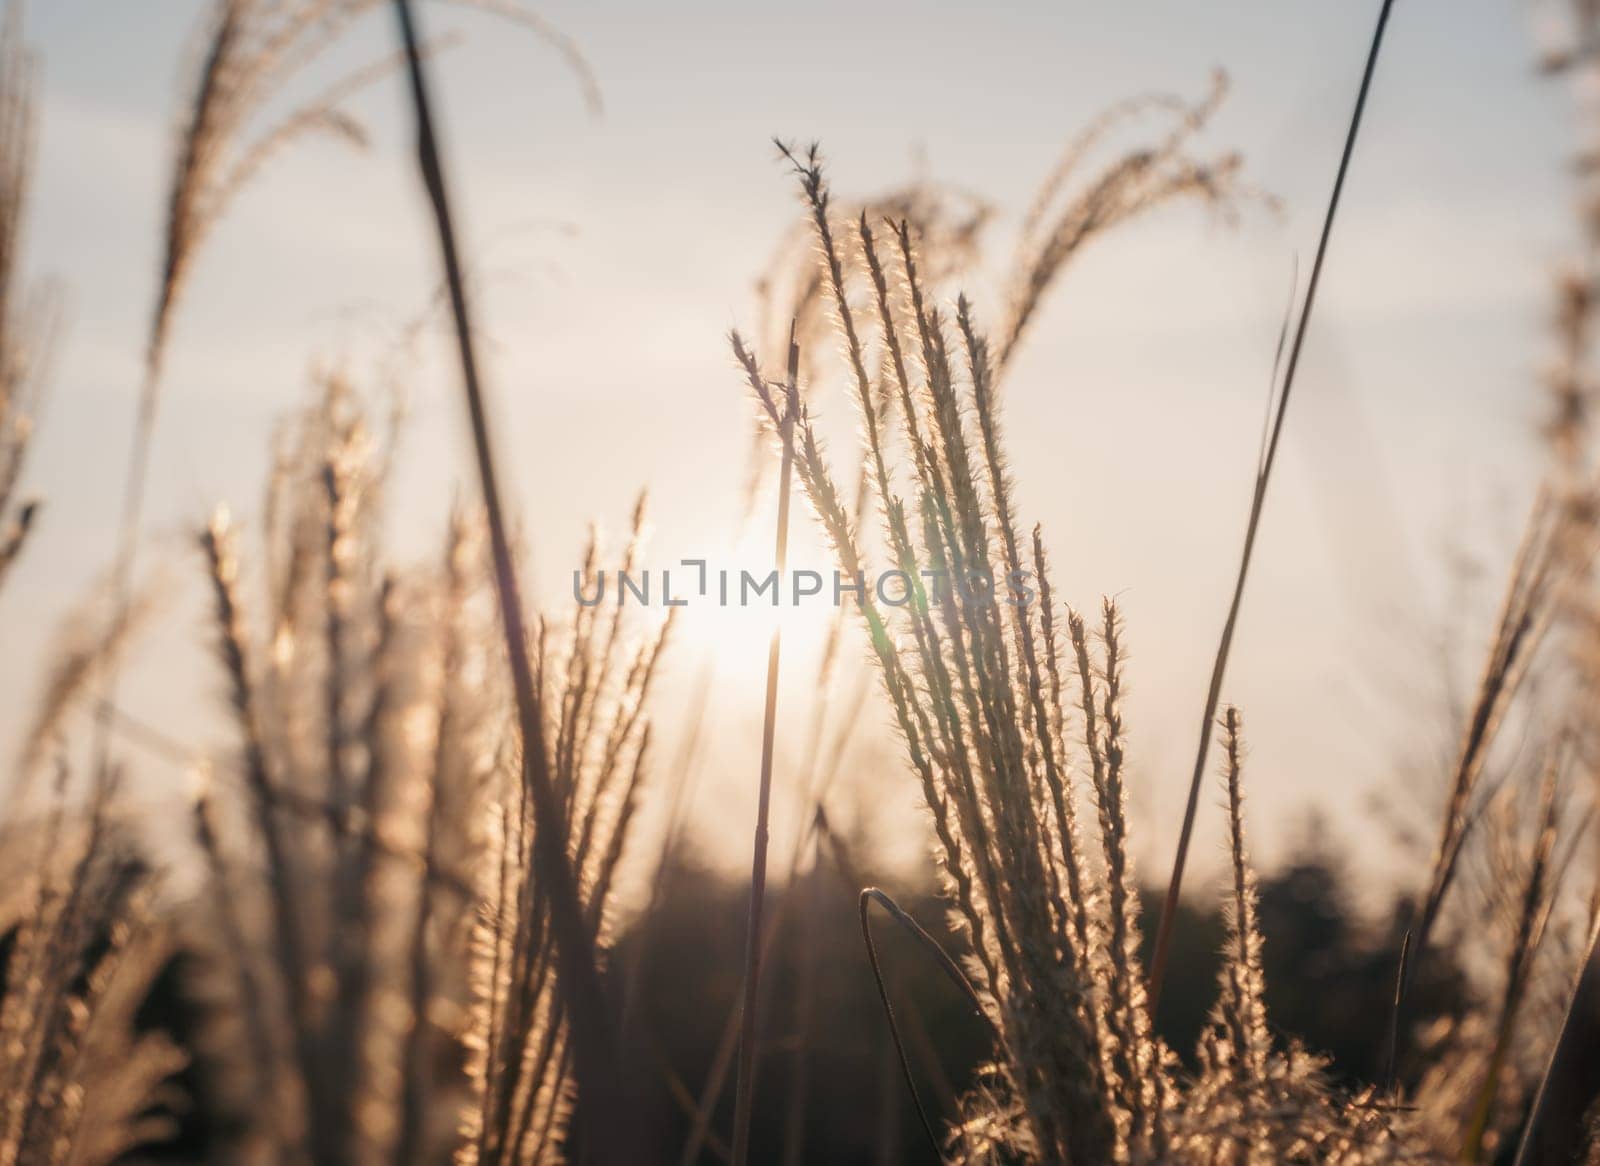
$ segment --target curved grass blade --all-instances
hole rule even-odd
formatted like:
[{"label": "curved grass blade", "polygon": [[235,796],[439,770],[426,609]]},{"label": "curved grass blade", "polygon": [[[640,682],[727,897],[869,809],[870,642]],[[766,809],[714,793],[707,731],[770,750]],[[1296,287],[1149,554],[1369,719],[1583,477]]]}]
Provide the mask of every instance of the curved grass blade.
[{"label": "curved grass blade", "polygon": [[936,1154],[943,1158],[942,1144],[920,1097],[880,963],[870,925],[870,906],[875,901],[935,957],[941,970],[962,992],[971,1004],[976,1015],[994,1032],[976,991],[955,962],[936,940],[886,893],[877,887],[868,886],[860,891],[858,902],[860,922],[865,949],[871,966],[877,991],[884,1010],[901,1070],[921,1125]]}]

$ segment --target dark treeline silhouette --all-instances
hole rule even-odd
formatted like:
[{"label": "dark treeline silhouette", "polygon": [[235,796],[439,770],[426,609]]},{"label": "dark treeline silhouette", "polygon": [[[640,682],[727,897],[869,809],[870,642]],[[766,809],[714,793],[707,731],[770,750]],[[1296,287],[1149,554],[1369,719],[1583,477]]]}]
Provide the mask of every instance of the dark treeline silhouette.
[{"label": "dark treeline silhouette", "polygon": [[[787,893],[779,892],[781,932],[768,965],[766,1032],[752,1142],[752,1160],[774,1162],[882,1163],[934,1161],[899,1069],[862,940],[855,887],[826,866],[800,877]],[[634,1087],[648,1107],[650,1127],[666,1134],[658,1162],[678,1162],[693,1125],[686,1098],[701,1099],[717,1058],[719,1039],[738,996],[746,888],[685,865],[672,872],[651,921],[620,936],[613,958],[613,987],[620,1000],[635,965],[626,1059],[640,1073]],[[1346,870],[1332,850],[1301,848],[1295,861],[1262,877],[1260,891],[1269,1013],[1275,1026],[1331,1059],[1334,1076],[1352,1084],[1378,1081],[1385,1070],[1390,1006],[1408,905],[1396,900],[1381,920],[1362,917]],[[932,1117],[953,1116],[956,1097],[972,1083],[986,1049],[983,1028],[925,950],[882,915],[874,917],[874,933],[921,1099]],[[1206,902],[1197,889],[1181,910],[1174,941],[1174,965],[1185,971],[1170,984],[1157,1021],[1163,1037],[1188,1058],[1212,1013],[1225,928],[1218,895]],[[1469,991],[1463,974],[1440,957],[1422,971],[1407,1010],[1413,1024],[1462,1009]],[[929,886],[895,896],[903,907],[952,951],[946,911]],[[713,1131],[727,1130],[733,1103],[730,1077],[714,1114]],[[1148,948],[1160,900],[1158,888],[1146,889],[1144,918]],[[719,1161],[717,1147],[709,1143],[699,1161]]]},{"label": "dark treeline silhouette", "polygon": [[[774,892],[776,929],[764,989],[765,1033],[752,1137],[752,1157],[763,1162],[887,1163],[935,1161],[906,1089],[862,942],[855,885],[826,863]],[[656,1136],[661,1164],[681,1161],[718,1068],[724,1073],[696,1161],[722,1162],[734,1101],[727,1043],[739,994],[746,886],[709,872],[689,859],[664,872],[654,911],[625,925],[607,967],[610,998],[624,1038],[634,1119]],[[1408,904],[1397,900],[1380,919],[1361,916],[1345,866],[1329,849],[1298,847],[1294,861],[1263,876],[1259,888],[1269,1006],[1274,1025],[1330,1058],[1333,1074],[1351,1084],[1375,1081],[1384,1073],[1391,997]],[[874,917],[874,934],[920,1096],[931,1117],[948,1117],[981,1070],[985,1030],[924,949],[884,915]],[[1196,894],[1182,909],[1174,940],[1175,977],[1161,1007],[1157,1025],[1173,1047],[1189,1055],[1210,1018],[1225,929],[1220,907]],[[163,1099],[177,1136],[138,1154],[141,1161],[206,1159],[217,1135],[236,1121],[209,1095],[202,1055],[177,1077]],[[202,1027],[197,1017],[207,1004],[191,997],[182,949],[156,979],[138,1018],[142,1028],[164,1030],[182,1046]],[[1409,1007],[1412,1024],[1462,1008],[1469,990],[1462,972],[1440,959],[1422,971]],[[898,902],[940,941],[955,950],[944,909],[929,887],[895,890]],[[1146,928],[1151,927],[1159,891],[1146,890]]]}]

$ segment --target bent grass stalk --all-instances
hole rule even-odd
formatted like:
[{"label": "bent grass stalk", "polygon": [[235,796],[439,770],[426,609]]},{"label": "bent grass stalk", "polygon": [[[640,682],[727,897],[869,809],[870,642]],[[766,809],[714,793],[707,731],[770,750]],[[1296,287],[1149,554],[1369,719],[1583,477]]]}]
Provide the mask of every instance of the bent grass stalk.
[{"label": "bent grass stalk", "polygon": [[[933,957],[941,971],[963,994],[980,1020],[989,1025],[980,997],[958,965],[935,939],[885,892],[873,885],[860,889],[858,896],[859,923],[876,990],[890,1030],[892,1045],[921,1127],[936,1154],[942,1153],[942,1145],[916,1087],[914,1074],[870,925],[869,909],[875,901]],[[991,1036],[999,1037],[990,1025]]]}]

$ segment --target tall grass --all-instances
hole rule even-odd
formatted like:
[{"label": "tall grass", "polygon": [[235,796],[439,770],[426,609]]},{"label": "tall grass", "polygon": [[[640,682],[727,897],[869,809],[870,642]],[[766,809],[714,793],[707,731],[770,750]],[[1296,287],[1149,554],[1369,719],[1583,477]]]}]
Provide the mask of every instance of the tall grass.
[{"label": "tall grass", "polygon": [[[1595,514],[1589,407],[1594,215],[1581,264],[1559,287],[1551,475],[1534,506],[1442,797],[1441,820],[1390,1001],[1393,1068],[1385,1081],[1352,1085],[1272,1018],[1258,887],[1247,845],[1247,754],[1241,713],[1224,702],[1225,631],[1210,689],[1177,861],[1149,966],[1130,802],[1137,738],[1126,716],[1132,636],[1113,600],[1080,612],[1053,585],[1045,532],[1022,517],[1007,458],[1000,388],[1053,291],[1104,234],[1182,200],[1229,215],[1257,200],[1239,157],[1195,145],[1226,92],[1222,76],[1198,101],[1149,96],[1115,106],[1072,140],[1029,208],[997,312],[943,290],[973,262],[989,206],[925,183],[853,204],[835,200],[818,148],[779,147],[801,195],[802,225],[782,243],[765,291],[761,344],[731,337],[764,447],[779,449],[778,562],[785,562],[792,474],[857,595],[856,612],[908,779],[919,790],[956,948],[948,951],[863,872],[824,807],[866,702],[828,703],[849,640],[841,616],[823,651],[798,780],[806,811],[789,854],[788,893],[767,906],[771,796],[779,763],[778,633],[771,640],[743,976],[699,1098],[632,1010],[638,967],[611,968],[620,892],[653,771],[652,706],[673,624],[581,602],[566,617],[527,608],[451,191],[416,6],[394,0],[402,52],[335,83],[276,122],[260,118],[377,0],[218,0],[201,42],[165,205],[162,255],[108,592],[43,678],[39,712],[20,744],[16,816],[3,838],[0,1164],[108,1163],[170,1135],[176,1075],[203,1077],[207,1105],[232,1118],[208,1147],[231,1162],[537,1163],[753,1157],[765,1020],[780,1012],[803,1053],[830,1035],[815,962],[800,961],[794,1001],[782,998],[762,962],[837,906],[814,890],[824,865],[849,882],[905,1080],[932,1041],[880,959],[868,912],[881,907],[980,1020],[988,1059],[970,1079],[912,1098],[934,1152],[952,1163],[1484,1162],[1597,1140],[1578,1104],[1586,1000],[1594,992],[1596,908],[1570,893],[1590,855]],[[117,667],[145,605],[136,580],[144,490],[165,357],[204,243],[270,156],[309,132],[366,141],[345,99],[393,70],[403,74],[446,301],[471,439],[476,501],[457,503],[430,563],[397,563],[385,547],[391,449],[368,422],[373,403],[350,376],[328,374],[281,434],[261,516],[252,528],[217,509],[186,566],[209,587],[211,662],[233,743],[215,756],[168,741],[118,707]],[[37,510],[19,491],[52,329],[20,263],[33,136],[30,65],[14,6],[0,35],[0,585],[26,548]],[[1221,961],[1210,1020],[1187,1061],[1155,1023],[1179,885],[1214,730],[1228,842]],[[1337,203],[1390,5],[1386,2],[1270,426],[1228,625],[1234,624]],[[123,797],[124,736],[187,771],[179,843]],[[1479,990],[1462,1013],[1422,1027],[1409,1007],[1423,968],[1446,947],[1469,953]],[[838,374],[861,423],[860,457],[839,476],[816,424],[818,393]],[[181,966],[185,1005],[199,1021],[182,1046],[139,1020],[158,975]],[[662,1075],[690,1128],[685,1146],[661,1148],[630,1085],[642,1072]],[[592,595],[613,555],[624,572],[643,562],[644,497],[618,550],[591,536],[577,583]],[[805,1161],[815,1082],[802,1064],[782,1108],[782,1160]],[[552,40],[599,102],[577,50],[531,13],[499,0],[467,0]],[[91,770],[80,794],[65,746],[91,693]],[[1550,68],[1577,73],[1592,63],[1594,14],[1581,4],[1571,46]],[[691,712],[670,803],[680,807],[706,706]],[[653,866],[660,881],[685,845],[676,819]],[[1139,125],[1151,140],[1105,159],[1113,134]],[[730,1138],[714,1128],[728,1075],[736,1079]],[[763,364],[775,323],[788,337],[786,363]],[[26,781],[54,777],[44,799]]]},{"label": "tall grass", "polygon": [[[6,893],[0,899],[0,926],[7,938],[0,994],[0,1162],[11,1164],[108,1160],[167,1131],[160,1116],[146,1112],[147,1100],[184,1058],[170,1040],[134,1033],[131,1020],[140,995],[170,952],[170,935],[151,910],[153,885],[147,865],[125,825],[113,819],[114,778],[102,784],[82,814],[67,811],[69,762],[59,748],[59,731],[67,712],[109,651],[104,627],[90,622],[99,633],[67,643],[45,681],[38,711],[19,751],[19,779],[50,766],[55,771],[46,811],[33,830],[18,821],[5,826]],[[0,27],[0,524],[0,585],[24,551],[38,511],[37,501],[17,502],[50,347],[51,304],[27,286],[22,257],[35,143],[34,64],[24,44],[20,6],[8,3]]]},{"label": "tall grass", "polygon": [[[763,914],[770,832],[769,827],[781,656],[781,625],[774,625],[770,639],[766,681],[757,812],[752,870],[746,958],[735,1104],[733,1160],[739,1166],[748,1161],[752,1096],[757,1055],[760,977],[764,941]],[[791,333],[783,404],[778,425],[783,450],[778,495],[774,560],[779,579],[786,575],[797,397],[799,350],[797,341]]]},{"label": "tall grass", "polygon": [[[201,538],[216,602],[217,643],[242,746],[231,781],[214,780],[195,808],[195,830],[217,893],[208,908],[222,1024],[240,1024],[249,1056],[233,1063],[257,1102],[249,1139],[277,1156],[327,1161],[431,1161],[448,1145],[462,1161],[544,1161],[556,1154],[573,1102],[574,1047],[562,1000],[556,937],[533,870],[533,835],[516,735],[506,729],[510,700],[485,606],[493,591],[480,520],[461,513],[451,524],[437,569],[401,570],[384,563],[379,532],[381,465],[347,387],[335,382],[305,419],[299,441],[277,478],[279,526],[266,546],[268,603],[262,616],[248,615],[235,536],[221,515]],[[540,695],[545,765],[565,811],[563,843],[590,943],[604,943],[612,898],[648,770],[650,724],[644,709],[668,628],[631,629],[621,615],[580,607],[565,625],[541,620],[529,664]],[[443,1041],[470,1049],[464,1080],[440,1068]],[[643,520],[642,501],[622,564],[636,558]],[[592,542],[585,557],[592,574],[602,551]],[[461,1114],[453,1127],[439,1120],[453,1105]]]},{"label": "tall grass", "polygon": [[[1128,739],[1121,708],[1126,650],[1117,609],[1107,600],[1094,627],[1068,607],[1061,632],[1040,530],[1026,540],[1015,516],[993,386],[1043,279],[1024,279],[1002,322],[1003,345],[994,350],[965,296],[948,313],[933,301],[919,272],[916,237],[906,220],[884,224],[888,255],[864,215],[848,226],[864,289],[853,290],[818,151],[789,157],[813,222],[821,282],[829,292],[873,479],[883,548],[903,595],[862,594],[858,606],[898,732],[932,820],[936,858],[965,941],[968,972],[996,1035],[994,1062],[950,1119],[946,1154],[963,1161],[1298,1161],[1485,1160],[1528,1086],[1505,1073],[1519,1008],[1553,903],[1556,779],[1549,781],[1522,896],[1506,938],[1498,1001],[1461,1023],[1461,1039],[1435,1061],[1440,1074],[1419,1087],[1432,1104],[1413,1109],[1402,1095],[1336,1088],[1316,1055],[1268,1034],[1251,876],[1243,847],[1240,722],[1231,709],[1223,720],[1234,877],[1231,936],[1214,1028],[1200,1052],[1200,1071],[1187,1074],[1153,1029],[1125,813]],[[1415,973],[1472,832],[1475,776],[1542,635],[1556,551],[1539,511],[1517,568],[1452,787],[1397,1006]],[[798,421],[799,476],[845,576],[873,578],[866,535],[847,506],[808,410]],[[1166,195],[1191,189],[1225,198],[1234,167],[1218,174],[1178,158]],[[758,359],[737,336],[733,349],[770,428],[783,420]],[[887,394],[898,406],[898,436],[881,404]],[[892,462],[895,435],[906,455]]]},{"label": "tall grass", "polygon": [[1289,404],[1315,303],[1336,217],[1392,9],[1392,0],[1383,0],[1313,261],[1303,303],[1289,344],[1280,388],[1276,383],[1255,481],[1236,581],[1221,634],[1202,716],[1195,762],[1169,883],[1156,933],[1150,981],[1152,1012],[1158,1007],[1169,956],[1172,933],[1207,760],[1212,731],[1260,523]]}]

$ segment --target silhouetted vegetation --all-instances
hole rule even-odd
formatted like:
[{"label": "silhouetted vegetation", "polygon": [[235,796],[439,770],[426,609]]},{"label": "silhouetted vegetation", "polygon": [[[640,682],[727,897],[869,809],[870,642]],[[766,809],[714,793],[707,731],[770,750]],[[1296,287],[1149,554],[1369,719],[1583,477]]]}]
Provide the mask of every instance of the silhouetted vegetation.
[{"label": "silhouetted vegetation", "polygon": [[[826,858],[778,895],[773,905],[782,925],[767,983],[769,1038],[764,1046],[752,1142],[753,1160],[847,1163],[935,1162],[921,1135],[866,963],[856,912],[857,891]],[[618,1015],[628,1017],[624,1050],[639,1121],[660,1133],[658,1163],[678,1163],[739,996],[746,887],[688,862],[665,871],[665,888],[651,916],[630,920],[613,945],[607,989]],[[1405,915],[1397,903],[1390,918],[1373,920],[1357,914],[1345,864],[1330,850],[1311,852],[1261,878],[1260,895],[1268,1001],[1276,1027],[1330,1057],[1330,1074],[1351,1088],[1374,1083],[1382,1077],[1399,938],[1392,921]],[[920,948],[888,923],[879,926],[879,944],[921,1097],[938,1112],[949,1112],[987,1053],[984,1028]],[[162,966],[137,1014],[140,1031],[163,1033],[190,1055],[189,1066],[172,1076],[157,1108],[172,1130],[138,1151],[139,1160],[213,1159],[242,1119],[208,1084],[200,1035],[209,1003],[194,993],[205,977],[181,951]],[[1184,969],[1162,1014],[1160,1035],[1176,1048],[1195,1048],[1210,1019],[1212,996],[1188,986],[1209,984],[1221,966],[1226,927],[1220,905],[1186,900],[1176,931],[1173,959]],[[1445,965],[1425,976],[1415,1001],[1419,1019],[1462,1011],[1469,991],[1459,970]],[[943,943],[952,942],[943,905],[929,888],[898,896],[901,905]],[[713,1130],[726,1130],[733,1105],[730,1079],[713,1108]],[[465,1048],[439,1054],[465,1088]],[[711,1134],[705,1160],[718,1160],[719,1135]],[[1153,908],[1160,895],[1152,888],[1143,896]]]},{"label": "silhouetted vegetation", "polygon": [[[775,560],[784,563],[793,483],[848,577],[887,563],[906,580],[900,604],[863,584],[825,636],[800,796],[809,819],[787,878],[768,880],[768,807],[779,706],[780,620],[772,624],[751,881],[731,883],[685,855],[682,839],[718,846],[682,817],[693,749],[658,771],[653,706],[674,624],[608,606],[536,611],[523,600],[514,510],[497,477],[491,397],[480,377],[470,275],[456,236],[423,39],[412,0],[215,0],[180,125],[118,538],[105,591],[68,628],[21,746],[0,862],[0,1166],[97,1166],[117,1159],[481,1166],[708,1161],[1228,1166],[1481,1162],[1600,1156],[1592,1002],[1600,986],[1600,901],[1572,873],[1592,874],[1600,473],[1591,403],[1600,263],[1600,167],[1585,168],[1582,254],[1557,286],[1550,455],[1442,784],[1436,839],[1412,889],[1369,918],[1356,909],[1362,864],[1308,840],[1282,870],[1258,873],[1247,848],[1243,717],[1221,699],[1226,661],[1297,364],[1392,4],[1383,0],[1308,284],[1281,345],[1232,602],[1224,621],[1170,884],[1160,895],[1135,872],[1126,691],[1130,637],[1112,598],[1085,615],[1053,591],[1044,531],[1021,520],[1006,457],[999,388],[1053,288],[1100,235],[1176,202],[1229,214],[1257,197],[1236,154],[1201,148],[1226,79],[1195,101],[1155,95],[1117,104],[1074,137],[1038,192],[993,318],[954,287],[988,209],[957,213],[926,186],[840,207],[817,148],[778,147],[801,196],[797,273],[765,287],[787,361],[730,335],[761,457],[779,464]],[[393,69],[403,70],[430,224],[472,447],[477,501],[455,507],[428,563],[395,562],[383,522],[394,449],[367,421],[373,404],[350,378],[327,375],[278,436],[261,516],[245,540],[224,507],[198,527],[185,568],[208,587],[211,664],[232,746],[213,754],[175,744],[119,707],[117,676],[146,605],[136,569],[165,353],[200,251],[240,190],[275,151],[311,130],[365,141],[343,99]],[[13,5],[0,35],[0,576],[26,548],[38,508],[18,496],[49,318],[16,292],[33,138],[32,73]],[[852,649],[865,658],[902,764],[877,774],[921,795],[927,860],[908,872],[875,869],[878,838],[837,833],[826,814],[864,698],[831,723],[822,713]],[[360,16],[393,10],[403,53],[346,79],[275,124],[261,113]],[[1202,783],[1219,778],[1227,824],[1225,878],[1177,897]],[[125,751],[136,745],[188,770],[174,822],[152,820],[124,798]],[[660,778],[671,809],[646,903],[619,894],[640,843],[639,809]],[[832,377],[854,401],[862,438],[839,478],[811,407]],[[1600,80],[1600,5],[1583,2],[1550,71]],[[636,566],[648,527],[642,494],[618,550],[591,534],[576,582]],[[467,0],[543,34],[589,77],[569,43],[511,0]],[[1000,578],[1031,581],[1038,601],[992,602]],[[694,743],[707,717],[704,691],[681,730]],[[746,517],[763,501],[758,460]]]}]

